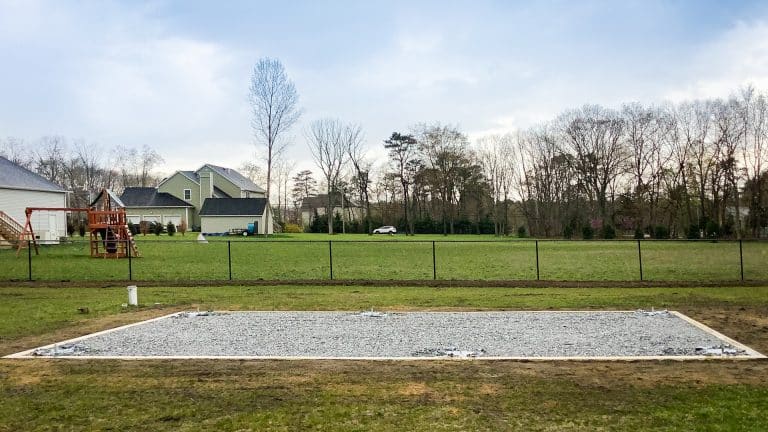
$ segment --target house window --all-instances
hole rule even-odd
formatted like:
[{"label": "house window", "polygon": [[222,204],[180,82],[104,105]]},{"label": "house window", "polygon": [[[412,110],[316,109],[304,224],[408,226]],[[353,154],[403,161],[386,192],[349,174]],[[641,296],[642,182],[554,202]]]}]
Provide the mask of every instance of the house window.
[{"label": "house window", "polygon": [[184,189],[183,192],[184,200],[188,201],[191,200],[191,189]]}]

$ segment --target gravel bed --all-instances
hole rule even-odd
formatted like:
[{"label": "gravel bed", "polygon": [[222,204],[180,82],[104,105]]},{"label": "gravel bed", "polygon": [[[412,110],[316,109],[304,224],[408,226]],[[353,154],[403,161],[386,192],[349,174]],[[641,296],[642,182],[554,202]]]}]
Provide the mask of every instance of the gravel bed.
[{"label": "gravel bed", "polygon": [[[709,356],[724,346],[725,342],[671,313],[662,312],[428,312],[383,313],[369,312],[244,312],[185,313],[82,339],[75,344],[58,346],[55,355],[92,356],[255,356],[278,357],[548,357],[671,356],[704,354],[702,348],[710,349]],[[736,348],[731,352],[727,346],[723,355],[747,355]],[[54,355],[53,350],[38,350],[37,355]]]}]

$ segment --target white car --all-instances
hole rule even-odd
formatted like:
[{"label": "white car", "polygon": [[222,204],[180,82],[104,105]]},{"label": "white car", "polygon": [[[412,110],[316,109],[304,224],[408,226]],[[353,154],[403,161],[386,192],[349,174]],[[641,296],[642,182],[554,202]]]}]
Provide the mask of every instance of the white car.
[{"label": "white car", "polygon": [[395,227],[391,226],[383,226],[373,230],[373,234],[395,234],[397,231]]}]

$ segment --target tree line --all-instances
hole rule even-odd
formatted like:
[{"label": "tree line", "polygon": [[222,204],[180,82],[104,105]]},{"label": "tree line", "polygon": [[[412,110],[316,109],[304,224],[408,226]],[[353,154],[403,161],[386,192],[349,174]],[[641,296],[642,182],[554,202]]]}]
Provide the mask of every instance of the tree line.
[{"label": "tree line", "polygon": [[[707,99],[657,105],[626,103],[615,109],[592,104],[563,112],[552,120],[527,129],[501,135],[484,136],[472,142],[457,127],[441,124],[417,124],[405,132],[396,132],[381,142],[390,159],[378,168],[364,157],[360,127],[335,120],[321,120],[313,123],[307,140],[329,195],[340,190],[350,191],[362,203],[366,220],[395,225],[407,233],[492,233],[503,236],[518,230],[542,237],[614,237],[627,234],[638,238],[764,237],[768,223],[768,95],[751,87],[745,87],[724,99]],[[294,178],[294,200],[310,195],[308,184],[317,185],[310,171],[304,171]],[[351,160],[353,169],[343,170]]]},{"label": "tree line", "polygon": [[48,180],[72,192],[68,197],[70,207],[85,207],[90,204],[89,199],[94,197],[103,187],[121,193],[125,187],[134,186],[148,187],[157,185],[159,179],[153,171],[163,163],[163,159],[152,147],[130,148],[121,145],[106,151],[102,146],[82,140],[72,140],[62,136],[45,136],[35,140],[28,140],[12,137],[0,138],[0,155],[21,166],[39,174]]}]

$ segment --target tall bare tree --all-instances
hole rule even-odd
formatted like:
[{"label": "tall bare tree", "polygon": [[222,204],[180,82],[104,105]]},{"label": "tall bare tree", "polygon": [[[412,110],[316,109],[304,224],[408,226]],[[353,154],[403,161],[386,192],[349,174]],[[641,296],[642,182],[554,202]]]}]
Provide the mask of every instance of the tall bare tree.
[{"label": "tall bare tree", "polygon": [[580,179],[580,183],[584,191],[592,202],[597,204],[598,214],[604,226],[608,222],[608,194],[609,188],[624,169],[624,164],[628,156],[622,137],[624,132],[624,121],[613,111],[597,106],[587,105],[580,109],[567,113],[561,118],[563,130],[565,135],[564,152],[570,152],[574,157],[574,168]]},{"label": "tall bare tree", "polygon": [[354,173],[352,177],[353,185],[363,204],[365,211],[365,217],[366,229],[368,234],[372,234],[372,226],[370,210],[370,205],[369,188],[371,183],[370,179],[371,163],[365,157],[365,150],[363,146],[363,140],[361,135],[359,139],[352,141],[348,147],[348,154]]},{"label": "tall bare tree", "polygon": [[276,174],[277,192],[277,211],[278,221],[285,222],[287,218],[286,214],[288,206],[288,192],[289,190],[288,183],[291,178],[290,174],[293,170],[295,166],[295,163],[283,158],[281,158],[275,162],[274,169]]},{"label": "tall bare tree", "polygon": [[492,200],[491,204],[495,235],[500,236],[506,234],[507,214],[501,211],[502,207],[506,208],[506,202],[508,198],[510,182],[513,176],[514,167],[512,163],[513,145],[513,137],[509,134],[503,135],[493,135],[480,138],[477,143],[477,153],[490,189]]},{"label": "tall bare tree", "polygon": [[414,169],[419,163],[417,156],[417,140],[411,135],[405,135],[397,132],[393,132],[390,138],[384,141],[384,146],[389,152],[390,161],[394,170],[393,177],[399,180],[402,187],[403,195],[403,214],[405,225],[406,235],[410,234],[413,235],[413,227],[409,220],[409,190],[414,178]]},{"label": "tall bare tree", "polygon": [[267,197],[270,197],[273,163],[284,151],[288,144],[283,135],[297,122],[301,115],[301,111],[299,107],[299,97],[294,84],[288,77],[283,66],[279,60],[268,58],[261,58],[254,67],[251,79],[249,98],[253,117],[251,124],[256,140],[266,148],[266,187]]},{"label": "tall bare tree", "polygon": [[312,122],[306,135],[312,156],[316,164],[323,174],[326,181],[327,193],[327,200],[326,215],[328,219],[328,233],[333,234],[332,194],[336,187],[342,170],[347,160],[349,142],[355,135],[355,128],[360,133],[359,127],[344,125],[339,119],[321,119]]},{"label": "tall bare tree", "polygon": [[421,153],[424,157],[427,167],[431,171],[441,204],[443,235],[454,232],[454,213],[450,208],[452,204],[458,200],[457,188],[462,167],[471,165],[467,137],[455,127],[435,124],[430,126],[422,125],[416,125],[418,146]]},{"label": "tall bare tree", "polygon": [[745,191],[748,197],[749,218],[748,223],[752,236],[757,237],[759,232],[759,228],[765,225],[768,220],[768,210],[760,202],[766,187],[766,176],[765,167],[768,163],[768,100],[766,94],[757,92],[751,85],[739,91],[739,101],[742,106],[740,111],[744,132],[740,147],[741,159],[743,164],[743,171],[745,179]]}]

